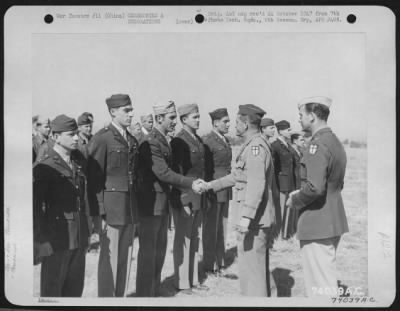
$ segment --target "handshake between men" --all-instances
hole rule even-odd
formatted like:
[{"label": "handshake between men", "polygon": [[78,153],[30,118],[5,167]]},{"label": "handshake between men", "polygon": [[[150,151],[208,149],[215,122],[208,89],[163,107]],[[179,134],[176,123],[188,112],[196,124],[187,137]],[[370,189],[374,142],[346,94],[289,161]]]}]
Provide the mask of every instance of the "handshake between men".
[{"label": "handshake between men", "polygon": [[210,184],[201,179],[196,179],[198,180],[193,181],[192,185],[192,189],[195,193],[200,194],[201,194],[211,189]]}]

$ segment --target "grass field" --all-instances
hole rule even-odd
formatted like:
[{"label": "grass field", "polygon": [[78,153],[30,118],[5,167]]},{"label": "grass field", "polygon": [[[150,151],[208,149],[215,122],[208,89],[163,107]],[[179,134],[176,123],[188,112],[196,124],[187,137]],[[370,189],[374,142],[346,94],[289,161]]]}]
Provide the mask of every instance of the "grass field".
[{"label": "grass field", "polygon": [[[346,149],[348,160],[344,189],[342,193],[349,225],[350,232],[344,235],[340,241],[337,256],[338,277],[342,286],[359,287],[367,295],[368,291],[367,214],[367,149]],[[273,296],[286,297],[305,297],[299,242],[294,238],[290,240],[277,241],[270,253],[270,268],[274,281]],[[199,291],[194,294],[203,297],[231,297],[240,295],[239,290],[238,269],[236,253],[236,235],[233,229],[237,212],[234,205],[230,207],[229,225],[226,249],[229,266],[226,270],[224,276],[219,277],[213,276],[206,278],[200,267],[200,273],[206,285],[210,287],[210,291]],[[175,291],[173,284],[173,261],[172,246],[174,231],[169,231],[167,255],[162,273],[162,288],[163,296],[170,297],[184,297],[185,295]],[[97,297],[97,273],[98,253],[90,252],[87,256],[84,297]],[[138,248],[137,238],[135,242],[128,291],[128,296],[135,296],[136,257]],[[34,290],[35,296],[39,296],[39,285],[40,265],[34,267]]]}]

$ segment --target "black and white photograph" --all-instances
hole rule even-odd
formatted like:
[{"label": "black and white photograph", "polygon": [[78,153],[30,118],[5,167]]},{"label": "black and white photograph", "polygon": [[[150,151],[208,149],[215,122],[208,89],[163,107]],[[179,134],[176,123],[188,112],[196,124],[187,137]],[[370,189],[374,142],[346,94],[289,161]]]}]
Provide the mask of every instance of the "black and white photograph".
[{"label": "black and white photograph", "polygon": [[[389,306],[395,297],[395,83],[394,14],[384,7],[246,7],[212,6],[172,7],[63,7],[12,7],[5,16],[5,221],[6,297],[15,305],[145,305],[200,306]],[[16,294],[21,285],[25,294]]]}]

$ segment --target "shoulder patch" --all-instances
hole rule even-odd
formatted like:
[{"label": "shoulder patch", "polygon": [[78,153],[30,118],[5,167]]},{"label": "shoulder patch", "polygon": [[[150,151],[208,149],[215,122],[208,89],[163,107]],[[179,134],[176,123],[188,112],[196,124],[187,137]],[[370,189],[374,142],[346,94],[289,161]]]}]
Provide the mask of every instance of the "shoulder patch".
[{"label": "shoulder patch", "polygon": [[312,156],[313,155],[317,152],[318,148],[318,145],[316,144],[312,144],[314,143],[310,144],[309,148],[309,152]]},{"label": "shoulder patch", "polygon": [[260,154],[260,147],[256,145],[255,146],[251,146],[251,151],[254,156],[256,156]]}]

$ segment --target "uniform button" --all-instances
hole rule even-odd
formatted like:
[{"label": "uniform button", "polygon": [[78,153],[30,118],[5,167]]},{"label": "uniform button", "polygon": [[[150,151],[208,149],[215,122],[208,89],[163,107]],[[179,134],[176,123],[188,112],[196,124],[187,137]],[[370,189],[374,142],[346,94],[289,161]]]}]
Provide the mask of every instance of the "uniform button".
[{"label": "uniform button", "polygon": [[115,191],[115,188],[112,188],[112,191]]},{"label": "uniform button", "polygon": [[76,190],[77,189],[80,187],[76,186]]}]

